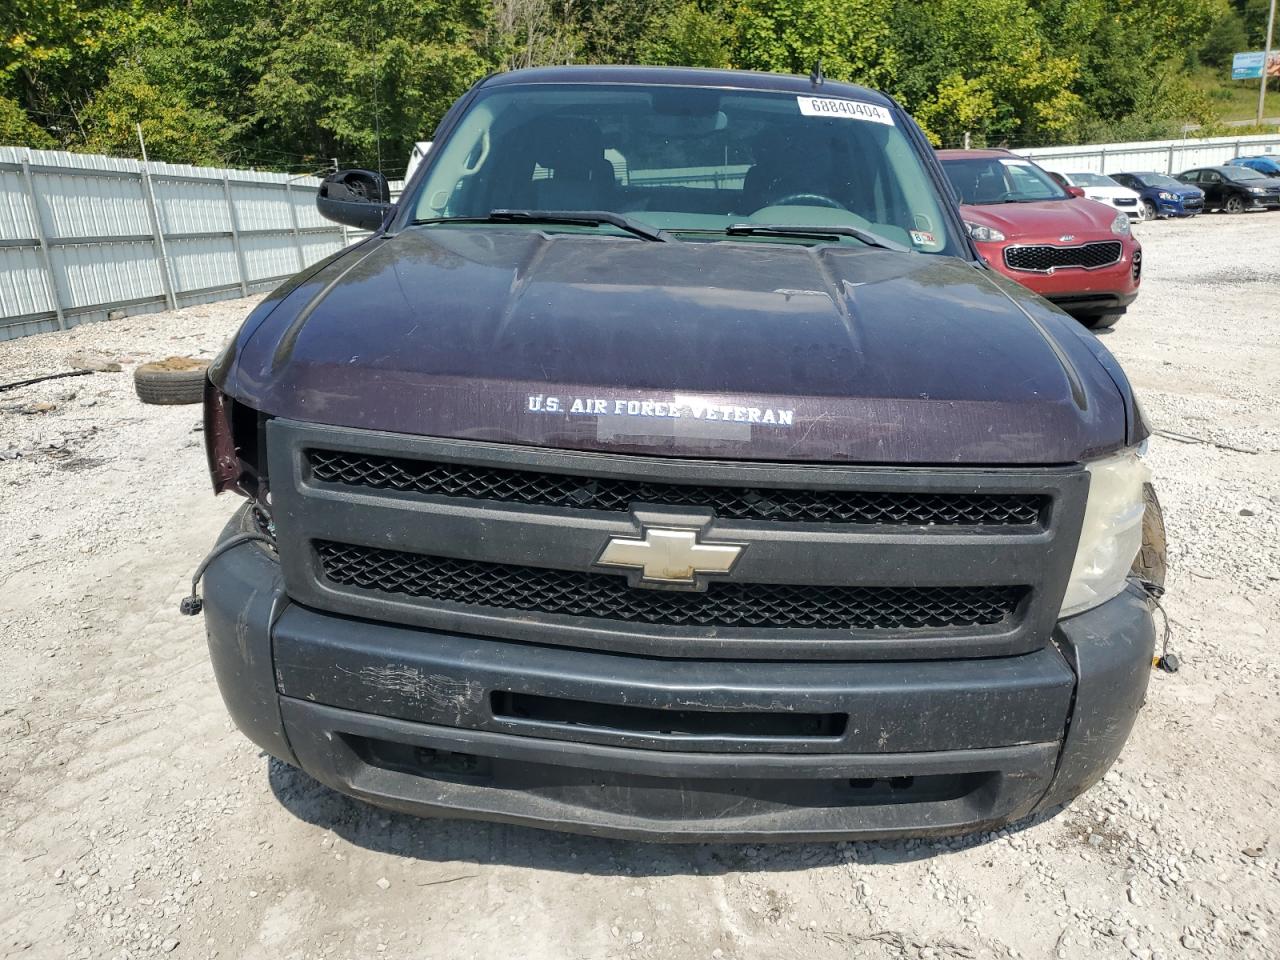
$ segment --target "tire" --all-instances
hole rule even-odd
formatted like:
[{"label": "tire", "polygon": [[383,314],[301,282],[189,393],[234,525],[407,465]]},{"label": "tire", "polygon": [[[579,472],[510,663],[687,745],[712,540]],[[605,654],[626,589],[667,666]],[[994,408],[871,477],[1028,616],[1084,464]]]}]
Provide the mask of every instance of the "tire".
[{"label": "tire", "polygon": [[172,357],[165,360],[142,364],[134,370],[135,391],[140,401],[147,404],[162,405],[178,405],[202,403],[209,362],[180,357]]},{"label": "tire", "polygon": [[1118,312],[1091,316],[1083,318],[1083,322],[1086,327],[1093,330],[1112,328],[1121,318],[1124,314]]},{"label": "tire", "polygon": [[1145,220],[1155,220],[1159,218],[1159,212],[1156,204],[1149,200],[1143,200],[1142,203]]},{"label": "tire", "polygon": [[1245,210],[1245,206],[1243,200],[1237,195],[1233,195],[1227,198],[1223,207],[1224,212],[1230,214],[1242,214]]},{"label": "tire", "polygon": [[1131,568],[1134,575],[1160,587],[1164,587],[1167,570],[1167,544],[1162,509],[1152,484],[1146,483],[1144,487],[1145,510],[1143,524],[1143,544]]}]

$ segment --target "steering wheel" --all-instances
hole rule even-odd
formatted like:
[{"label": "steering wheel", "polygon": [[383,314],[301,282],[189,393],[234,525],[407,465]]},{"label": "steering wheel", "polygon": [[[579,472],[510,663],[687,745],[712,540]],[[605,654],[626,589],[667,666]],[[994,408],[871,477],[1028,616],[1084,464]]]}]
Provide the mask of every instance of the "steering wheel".
[{"label": "steering wheel", "polygon": [[847,207],[829,196],[816,193],[804,192],[790,194],[771,201],[765,207],[792,205],[802,205],[826,207],[848,211]]}]

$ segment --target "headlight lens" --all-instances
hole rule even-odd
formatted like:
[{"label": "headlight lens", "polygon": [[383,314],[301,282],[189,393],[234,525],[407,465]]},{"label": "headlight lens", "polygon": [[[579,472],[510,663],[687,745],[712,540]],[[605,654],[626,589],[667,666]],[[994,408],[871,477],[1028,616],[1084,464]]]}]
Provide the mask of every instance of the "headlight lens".
[{"label": "headlight lens", "polygon": [[1251,187],[1248,191],[1252,194],[1263,194],[1266,192],[1264,188]]},{"label": "headlight lens", "polygon": [[1128,216],[1124,213],[1119,213],[1111,223],[1111,230],[1114,234],[1122,236],[1130,234],[1130,225]]},{"label": "headlight lens", "polygon": [[1161,191],[1158,195],[1160,200],[1173,201],[1178,198],[1173,193],[1165,191]]},{"label": "headlight lens", "polygon": [[969,221],[965,221],[965,226],[972,238],[980,242],[993,242],[1004,241],[1006,238],[1002,232],[988,226]]},{"label": "headlight lens", "polygon": [[1150,471],[1139,457],[1137,449],[1131,448],[1117,455],[1086,464],[1091,477],[1087,504],[1078,547],[1060,614],[1064,617],[1085,611],[1118,595],[1124,587],[1132,564],[1142,545],[1144,511],[1144,483],[1149,480]]}]

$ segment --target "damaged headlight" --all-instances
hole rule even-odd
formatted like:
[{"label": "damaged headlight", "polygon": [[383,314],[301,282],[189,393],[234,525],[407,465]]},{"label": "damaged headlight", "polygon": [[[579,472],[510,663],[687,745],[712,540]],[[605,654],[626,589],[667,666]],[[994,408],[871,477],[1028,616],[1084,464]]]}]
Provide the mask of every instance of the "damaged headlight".
[{"label": "damaged headlight", "polygon": [[1060,615],[1064,617],[1085,611],[1114,597],[1122,591],[1134,560],[1142,546],[1144,510],[1144,484],[1149,480],[1150,472],[1134,447],[1119,454],[1085,464],[1090,476],[1088,498],[1079,543]]}]

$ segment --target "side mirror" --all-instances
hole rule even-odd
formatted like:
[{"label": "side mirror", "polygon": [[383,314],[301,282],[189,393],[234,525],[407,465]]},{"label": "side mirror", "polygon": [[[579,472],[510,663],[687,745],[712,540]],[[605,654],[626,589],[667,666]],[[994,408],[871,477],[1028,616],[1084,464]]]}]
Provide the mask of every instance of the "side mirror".
[{"label": "side mirror", "polygon": [[373,171],[353,169],[339,171],[329,175],[322,182],[316,198],[317,209],[321,215],[332,221],[361,229],[373,230],[378,228],[391,208],[389,184],[383,174]]},{"label": "side mirror", "polygon": [[1076,198],[1082,198],[1086,196],[1085,191],[1082,187],[1068,185],[1065,188],[1069,195]]}]

